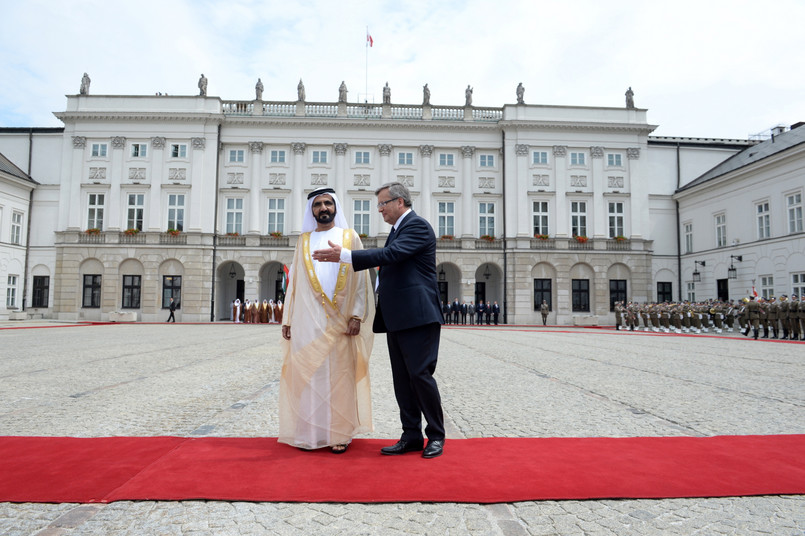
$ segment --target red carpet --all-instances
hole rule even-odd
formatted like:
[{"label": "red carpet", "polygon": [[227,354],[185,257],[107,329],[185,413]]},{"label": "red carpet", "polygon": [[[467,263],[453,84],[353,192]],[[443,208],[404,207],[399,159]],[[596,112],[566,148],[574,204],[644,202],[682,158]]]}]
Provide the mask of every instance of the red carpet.
[{"label": "red carpet", "polygon": [[276,438],[219,438],[133,437],[95,438],[0,437],[0,502],[109,502],[123,500],[178,500],[193,499],[294,502],[457,502],[484,503],[558,499],[710,497],[805,493],[805,435],[779,435],[771,436],[747,436],[636,438],[488,438],[447,441],[444,456],[426,461],[417,454],[390,457],[379,455],[379,448],[394,441],[358,438],[343,456],[324,451],[305,452],[276,442]]}]

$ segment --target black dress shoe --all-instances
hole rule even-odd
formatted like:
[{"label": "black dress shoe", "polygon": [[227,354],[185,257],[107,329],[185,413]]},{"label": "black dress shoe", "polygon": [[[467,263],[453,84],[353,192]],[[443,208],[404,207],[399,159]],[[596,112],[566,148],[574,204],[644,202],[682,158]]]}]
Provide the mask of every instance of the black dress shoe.
[{"label": "black dress shoe", "polygon": [[442,455],[443,451],[444,444],[444,440],[429,440],[427,446],[424,450],[422,454],[422,458],[432,458],[437,457]]},{"label": "black dress shoe", "polygon": [[419,451],[423,450],[423,441],[407,441],[402,439],[392,446],[381,448],[381,454],[388,455],[399,455],[411,452]]}]

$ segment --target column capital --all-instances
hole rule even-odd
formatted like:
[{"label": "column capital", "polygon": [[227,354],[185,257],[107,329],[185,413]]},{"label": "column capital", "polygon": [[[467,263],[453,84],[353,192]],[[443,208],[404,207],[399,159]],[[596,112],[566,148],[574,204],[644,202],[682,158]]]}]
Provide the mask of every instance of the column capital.
[{"label": "column capital", "polygon": [[251,153],[262,153],[264,145],[263,142],[255,141],[250,141],[249,144],[249,148]]},{"label": "column capital", "polygon": [[200,137],[195,137],[191,138],[191,145],[193,149],[205,149],[206,147],[206,138]]},{"label": "column capital", "polygon": [[603,158],[604,154],[604,150],[603,147],[599,146],[592,146],[591,148],[590,146],[591,157],[594,158]]},{"label": "column capital", "polygon": [[461,148],[462,154],[464,158],[470,158],[474,155],[475,151],[475,146],[462,146]]},{"label": "column capital", "polygon": [[435,146],[431,145],[420,145],[419,147],[420,155],[423,156],[428,156],[428,157],[432,156],[433,151]]},{"label": "column capital", "polygon": [[567,146],[566,146],[557,145],[553,146],[553,154],[554,156],[558,156],[565,157],[567,153]]},{"label": "column capital", "polygon": [[126,137],[120,136],[115,136],[111,138],[111,143],[113,148],[117,149],[121,149],[125,148],[126,142]]},{"label": "column capital", "polygon": [[529,146],[525,144],[519,144],[515,145],[515,154],[518,156],[527,156],[529,151]]},{"label": "column capital", "polygon": [[151,140],[151,145],[153,149],[164,149],[166,142],[166,138],[164,137],[152,137]]},{"label": "column capital", "polygon": [[334,143],[333,145],[334,151],[336,155],[345,155],[347,152],[348,148],[348,144],[346,143]]},{"label": "column capital", "polygon": [[306,144],[302,142],[291,142],[291,147],[294,153],[295,154],[299,155],[303,155],[305,152],[306,148]]},{"label": "column capital", "polygon": [[627,148],[627,158],[630,159],[639,159],[640,157],[640,148]]},{"label": "column capital", "polygon": [[379,154],[382,156],[388,156],[391,154],[393,147],[391,144],[379,144],[378,146]]},{"label": "column capital", "polygon": [[86,137],[82,136],[73,136],[72,139],[73,143],[73,147],[76,149],[84,149],[86,146]]}]

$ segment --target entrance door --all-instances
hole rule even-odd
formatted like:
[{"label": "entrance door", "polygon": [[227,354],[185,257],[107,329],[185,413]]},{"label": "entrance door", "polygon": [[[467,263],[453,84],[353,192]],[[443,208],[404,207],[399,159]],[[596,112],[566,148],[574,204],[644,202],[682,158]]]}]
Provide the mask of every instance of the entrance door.
[{"label": "entrance door", "polygon": [[236,298],[240,300],[241,304],[245,302],[244,298],[245,292],[245,281],[240,279],[236,281]]},{"label": "entrance door", "polygon": [[717,279],[717,295],[718,299],[722,301],[727,302],[729,298],[728,279]]},{"label": "entrance door", "polygon": [[475,303],[478,304],[482,301],[486,304],[487,301],[486,296],[486,288],[485,290],[486,282],[475,282]]},{"label": "entrance door", "polygon": [[439,281],[438,286],[440,297],[441,302],[446,303],[450,303],[448,296],[448,283],[445,281]]}]

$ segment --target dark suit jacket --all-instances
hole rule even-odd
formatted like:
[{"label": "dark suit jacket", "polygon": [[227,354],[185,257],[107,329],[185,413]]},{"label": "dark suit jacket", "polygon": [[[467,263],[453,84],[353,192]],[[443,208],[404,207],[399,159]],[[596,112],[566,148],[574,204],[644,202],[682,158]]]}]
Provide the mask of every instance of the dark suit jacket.
[{"label": "dark suit jacket", "polygon": [[437,280],[435,254],[436,242],[434,231],[427,221],[412,211],[402,221],[398,229],[383,248],[352,251],[352,268],[357,271],[380,266],[377,310],[373,327],[374,333],[394,332],[434,323],[443,324]]}]

